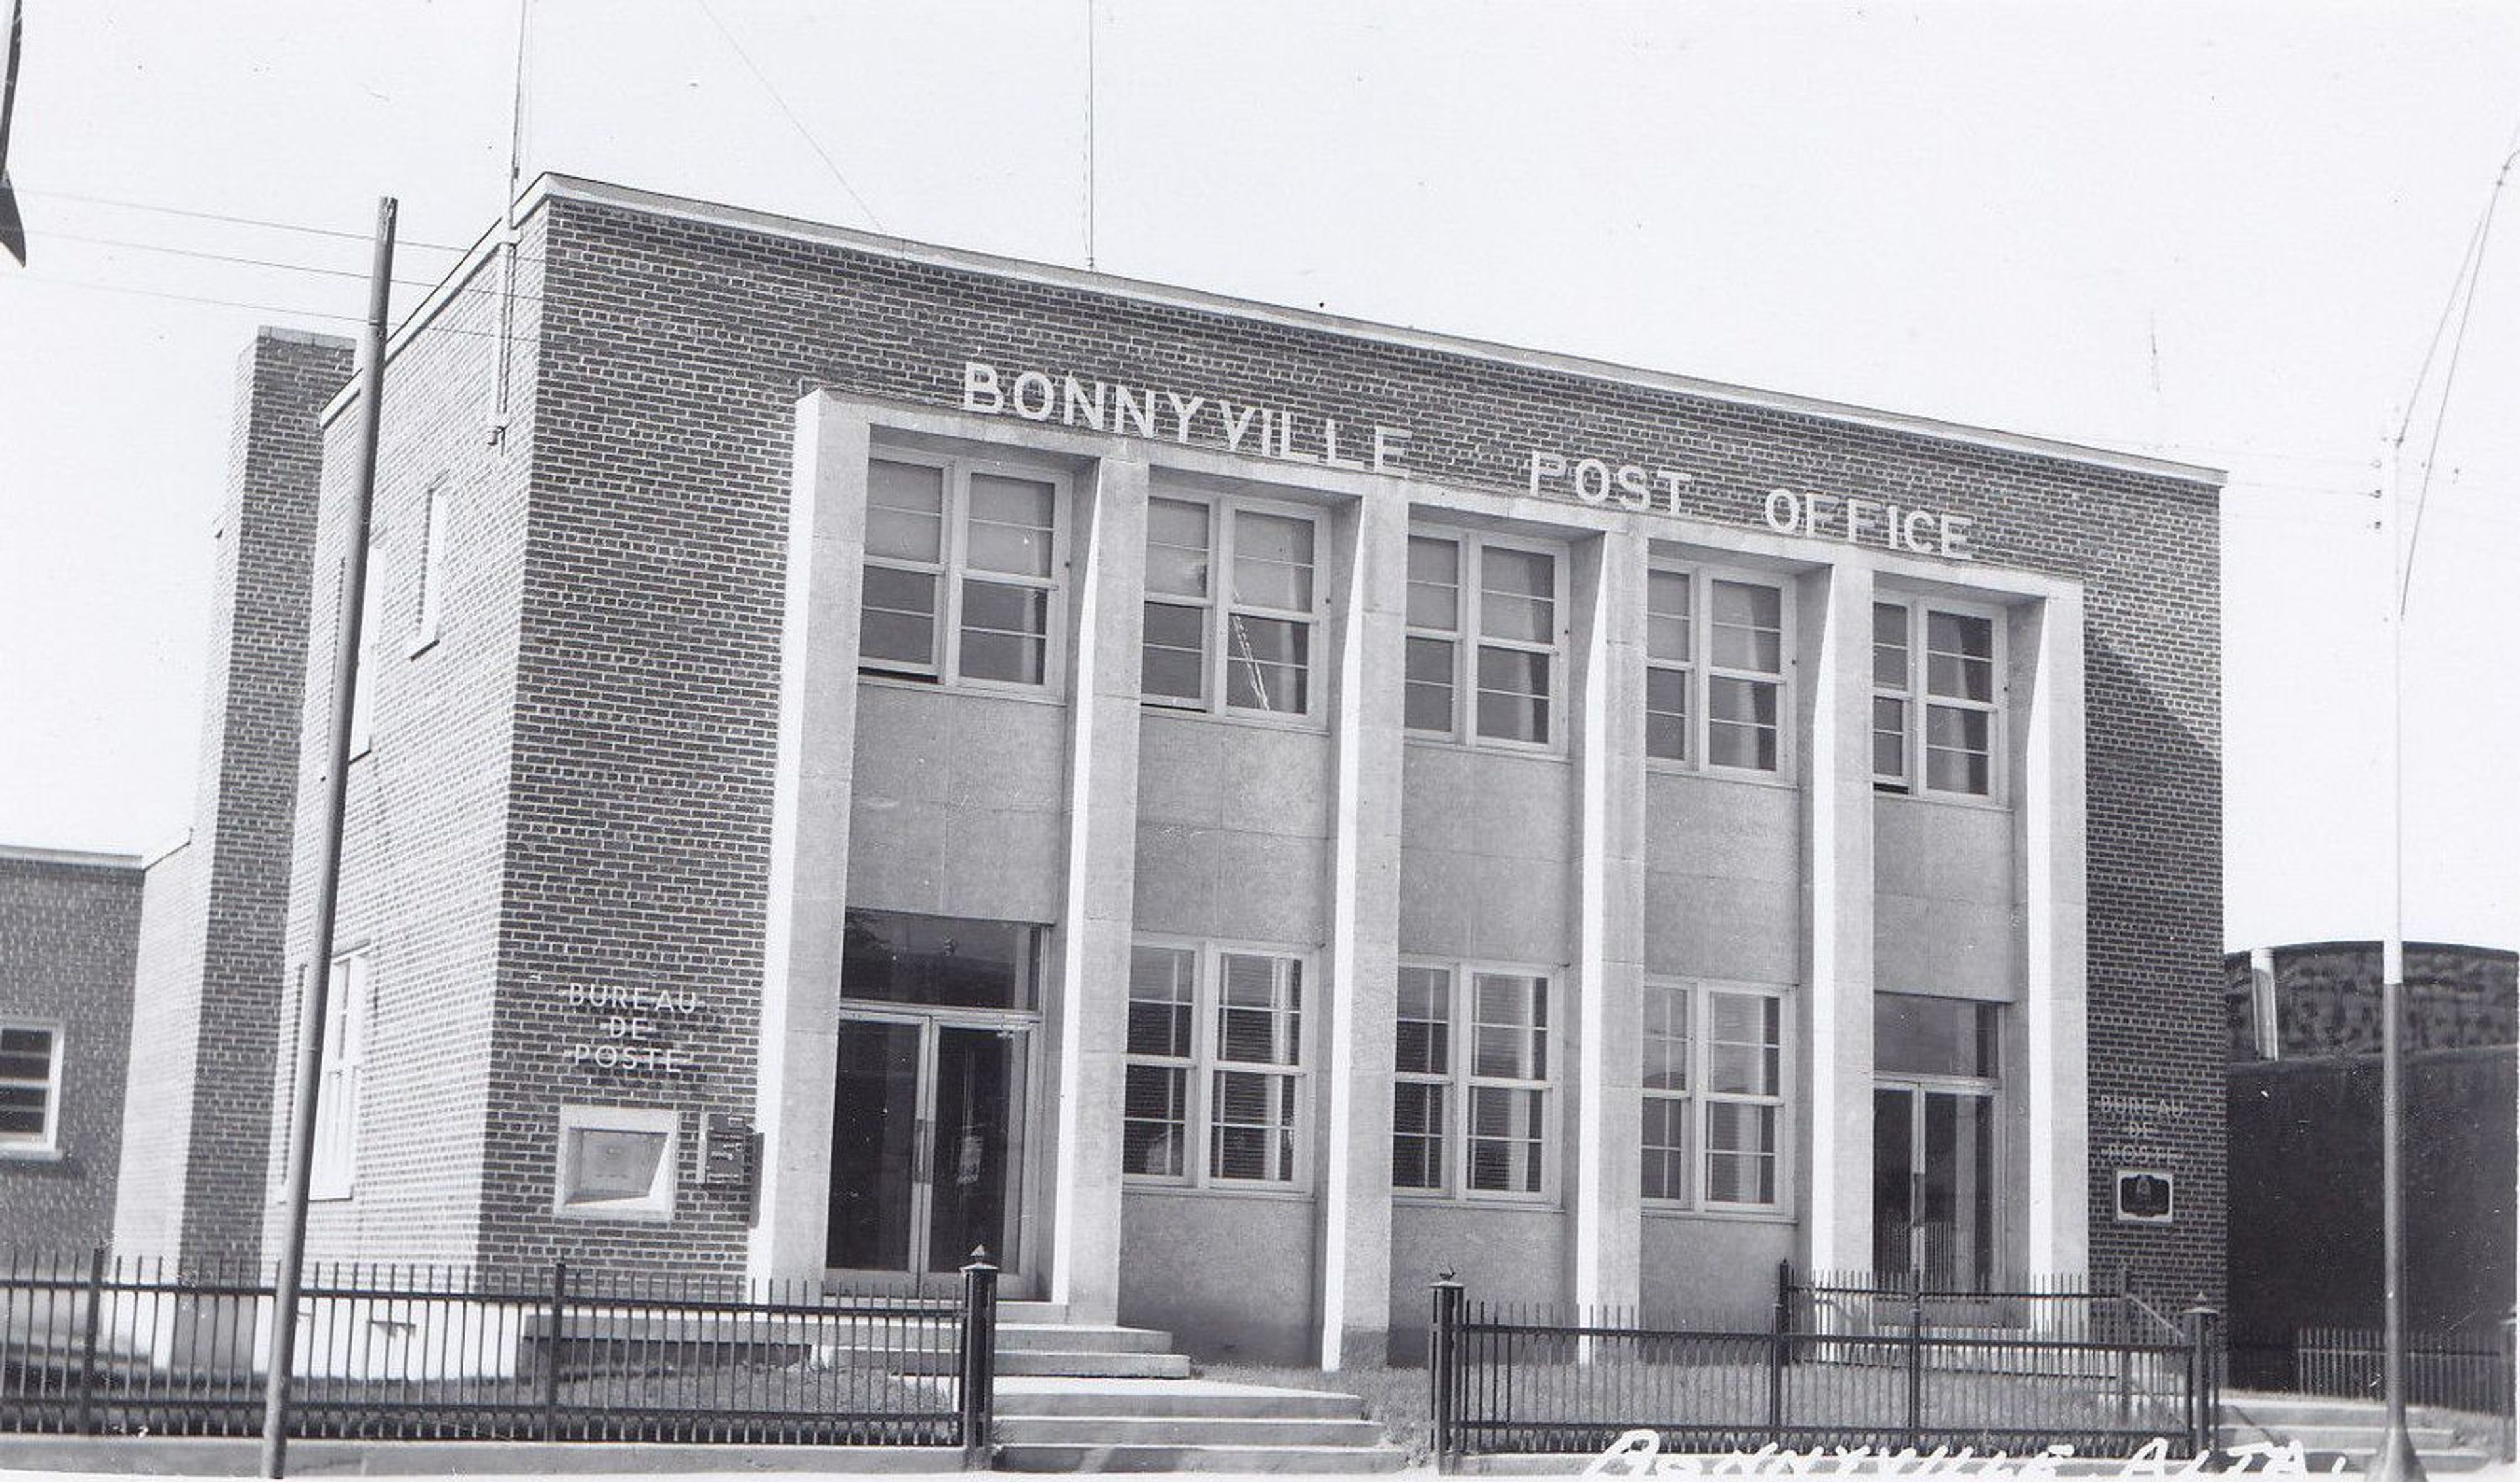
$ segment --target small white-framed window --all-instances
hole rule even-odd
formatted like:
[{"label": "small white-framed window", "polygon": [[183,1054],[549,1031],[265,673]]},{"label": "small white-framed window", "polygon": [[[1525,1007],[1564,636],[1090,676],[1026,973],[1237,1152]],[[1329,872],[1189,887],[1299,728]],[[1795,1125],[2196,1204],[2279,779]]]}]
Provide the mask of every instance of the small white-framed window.
[{"label": "small white-framed window", "polygon": [[1205,1188],[1301,1189],[1308,1181],[1305,1117],[1308,1076],[1305,1049],[1304,958],[1298,953],[1248,945],[1145,938],[1133,945],[1130,970],[1122,1132],[1123,1170],[1132,1181]]},{"label": "small white-framed window", "polygon": [[59,1151],[63,1055],[63,1026],[57,1021],[29,1019],[0,1019],[0,1156],[44,1156]]},{"label": "small white-framed window", "polygon": [[862,671],[980,687],[1037,690],[1053,687],[1058,670],[1067,534],[1067,481],[1062,474],[1012,466],[884,451],[870,459],[860,634]]},{"label": "small white-framed window", "polygon": [[1784,1206],[1785,1090],[1788,1072],[1784,1030],[1786,990],[1771,986],[1655,978],[1644,983],[1642,1047],[1642,1094],[1641,1194],[1650,1205],[1733,1211],[1777,1211]]},{"label": "small white-framed window", "polygon": [[561,1105],[554,1208],[561,1217],[664,1223],[673,1219],[678,1169],[679,1116],[672,1108]]},{"label": "small white-framed window", "polygon": [[1647,572],[1645,753],[1651,759],[1708,770],[1782,776],[1788,771],[1790,616],[1784,587],[1778,582],[1738,573],[1659,565]]},{"label": "small white-framed window", "polygon": [[443,605],[450,497],[444,477],[431,482],[426,494],[422,533],[423,542],[418,564],[419,592],[409,652],[416,654],[437,641]]},{"label": "small white-framed window", "polygon": [[1300,508],[1240,499],[1200,500],[1158,495],[1149,499],[1141,696],[1150,703],[1199,710],[1298,717],[1312,713],[1320,606],[1316,565],[1320,522]]},{"label": "small white-framed window", "polygon": [[1873,780],[1879,790],[1988,798],[2001,797],[2000,764],[2003,698],[2003,624],[1999,610],[1939,602],[1883,599],[1874,603],[1871,646]]},{"label": "small white-framed window", "polygon": [[1487,744],[1541,749],[1557,747],[1564,655],[1565,561],[1562,550],[1533,543],[1463,532],[1413,534],[1409,542],[1404,722],[1409,732]]},{"label": "small white-framed window", "polygon": [[[356,652],[353,669],[348,734],[350,757],[355,758],[368,754],[373,744],[373,715],[376,684],[374,656],[378,649],[382,605],[382,571],[381,565],[381,541],[370,545],[361,587]],[[337,602],[337,609],[347,618],[347,602]],[[345,587],[348,573],[346,560],[341,565],[341,582]]]},{"label": "small white-framed window", "polygon": [[1394,1190],[1473,1199],[1546,1199],[1555,1196],[1556,1183],[1551,975],[1526,969],[1466,964],[1407,962],[1399,966],[1396,1017],[1392,1171]]},{"label": "small white-framed window", "polygon": [[372,994],[371,957],[364,949],[337,955],[331,966],[319,1053],[318,1087],[308,1190],[312,1199],[349,1198],[354,1190],[367,1029]]}]

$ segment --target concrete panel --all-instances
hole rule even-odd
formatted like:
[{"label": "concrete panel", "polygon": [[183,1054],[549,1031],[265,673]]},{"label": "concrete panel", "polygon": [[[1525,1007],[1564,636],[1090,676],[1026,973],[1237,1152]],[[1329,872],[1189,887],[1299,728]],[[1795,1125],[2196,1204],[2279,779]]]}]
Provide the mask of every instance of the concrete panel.
[{"label": "concrete panel", "polygon": [[1134,895],[1134,923],[1138,932],[1201,935],[1215,917],[1215,879],[1210,841],[1217,837],[1216,831],[1142,820],[1138,828]]},{"label": "concrete panel", "polygon": [[[1563,861],[1572,858],[1572,770],[1562,758],[1433,744],[1411,744],[1406,749],[1404,765],[1404,826],[1411,847],[1434,851],[1504,855]],[[1464,809],[1460,801],[1468,796],[1481,800],[1478,809]]]},{"label": "concrete panel", "polygon": [[1644,951],[1649,972],[1777,983],[1797,983],[1802,960],[1802,893],[1795,885],[1648,871],[1645,879]]},{"label": "concrete panel", "polygon": [[1924,902],[1925,936],[1934,991],[1987,1001],[2010,1002],[2021,996],[2021,929],[2016,914],[2007,907],[1940,900]]},{"label": "concrete panel", "polygon": [[1933,993],[1939,974],[1932,950],[1928,903],[1920,897],[1883,894],[1874,900],[1875,946],[1873,956],[1873,974],[1876,991],[1895,993]]},{"label": "concrete panel", "polygon": [[1181,1349],[1201,1360],[1280,1365],[1310,1365],[1317,1350],[1314,1208],[1311,1200],[1133,1190],[1123,1198],[1119,1322],[1170,1331]]},{"label": "concrete panel", "polygon": [[2010,906],[2013,896],[2014,821],[2007,810],[1884,794],[1875,795],[1875,889],[1880,893]]},{"label": "concrete panel", "polygon": [[1226,938],[1312,948],[1326,938],[1328,845],[1320,838],[1222,831],[1207,836],[1214,886],[1214,926],[1210,934]]},{"label": "concrete panel", "polygon": [[1404,955],[1467,957],[1475,883],[1472,859],[1464,855],[1404,847],[1401,852],[1398,950]]},{"label": "concrete panel", "polygon": [[1221,801],[1223,827],[1246,831],[1328,839],[1332,830],[1329,779],[1330,741],[1327,734],[1261,727],[1224,725],[1219,763],[1208,784]]},{"label": "concrete panel", "polygon": [[1392,1212],[1393,1243],[1390,1265],[1393,1358],[1401,1363],[1421,1359],[1430,1307],[1429,1285],[1442,1271],[1452,1271],[1466,1285],[1468,1300],[1561,1306],[1569,1301],[1566,1214],[1557,1209],[1501,1204],[1451,1204],[1396,1202]]},{"label": "concrete panel", "polygon": [[2021,922],[2014,901],[2015,819],[2005,810],[1883,794],[1875,798],[1875,973],[1882,991],[1934,994],[2008,1002],[2019,998],[2023,967]]},{"label": "concrete panel", "polygon": [[1642,1317],[1646,1323],[1683,1323],[1701,1326],[1764,1329],[1771,1321],[1778,1262],[1793,1257],[1797,1231],[1792,1224],[1649,1215],[1642,1222]]},{"label": "concrete panel", "polygon": [[[962,703],[938,716],[944,729],[918,737],[945,758],[945,798],[954,804],[974,809],[1061,812],[1067,807],[1067,713],[1064,707],[1025,701],[957,696]],[[862,728],[860,746],[863,751],[871,740]]]},{"label": "concrete panel", "polygon": [[1571,867],[1565,862],[1481,855],[1462,858],[1468,888],[1466,954],[1479,959],[1550,966],[1567,962],[1573,953],[1570,902],[1573,886]]},{"label": "concrete panel", "polygon": [[1218,782],[1224,770],[1225,728],[1215,723],[1148,706],[1142,710],[1138,811],[1141,821],[1213,828],[1224,824],[1223,793]]},{"label": "concrete panel", "polygon": [[942,915],[1047,923],[1060,920],[1060,875],[1068,822],[1058,814],[1028,811],[938,810],[955,824],[943,841],[937,897]]},{"label": "concrete panel", "polygon": [[1645,784],[1645,855],[1648,870],[1801,884],[1800,795],[1794,789],[1737,780],[1668,773],[1647,773]]}]

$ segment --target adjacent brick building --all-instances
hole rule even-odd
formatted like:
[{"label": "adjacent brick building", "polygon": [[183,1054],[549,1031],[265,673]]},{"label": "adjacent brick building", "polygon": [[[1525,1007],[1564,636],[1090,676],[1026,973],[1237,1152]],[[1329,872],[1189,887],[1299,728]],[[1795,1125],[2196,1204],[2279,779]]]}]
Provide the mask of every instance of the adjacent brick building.
[{"label": "adjacent brick building", "polygon": [[140,861],[130,856],[0,846],[0,1243],[60,1254],[105,1242],[112,1229],[120,1145],[125,1058],[132,1026],[132,976],[142,890]]},{"label": "adjacent brick building", "polygon": [[2224,1241],[2216,473],[2176,464],[901,242],[556,177],[524,202],[512,297],[490,240],[398,332],[388,366],[337,962],[312,965],[310,878],[356,424],[350,390],[328,406],[308,575],[277,599],[308,613],[292,764],[256,774],[297,799],[285,936],[254,958],[268,1103],[290,1093],[280,1042],[306,972],[334,973],[311,1237],[315,1255],[533,1266],[557,1258],[917,1287],[987,1244],[1016,1294],[1177,1330],[1193,1349],[1347,1363],[1413,1341],[1439,1267],[1500,1300],[1637,1304],[1650,1315],[1757,1320],[1776,1263],[1904,1270],[1969,1286],[2120,1267],[2159,1296],[2220,1295]]}]

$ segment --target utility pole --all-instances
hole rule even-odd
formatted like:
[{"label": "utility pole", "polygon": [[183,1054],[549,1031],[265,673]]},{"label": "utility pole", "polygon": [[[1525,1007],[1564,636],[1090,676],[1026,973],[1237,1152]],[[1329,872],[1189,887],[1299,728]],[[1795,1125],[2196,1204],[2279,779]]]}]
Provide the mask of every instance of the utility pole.
[{"label": "utility pole", "polygon": [[379,200],[367,324],[363,337],[359,404],[360,438],[350,516],[345,534],[339,620],[333,664],[332,717],[322,839],[313,890],[315,917],[310,967],[305,975],[289,1134],[286,1194],[287,1218],[279,1261],[267,1362],[260,1476],[277,1479],[285,1475],[289,1398],[308,1211],[314,1130],[319,1095],[334,946],[354,691],[359,679],[368,545],[375,485],[397,202],[388,196]]}]

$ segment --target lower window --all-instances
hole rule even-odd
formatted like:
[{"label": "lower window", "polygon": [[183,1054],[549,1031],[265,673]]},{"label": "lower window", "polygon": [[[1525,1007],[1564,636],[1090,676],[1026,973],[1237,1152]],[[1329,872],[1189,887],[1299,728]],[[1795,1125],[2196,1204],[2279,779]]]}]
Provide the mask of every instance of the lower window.
[{"label": "lower window", "polygon": [[1785,1080],[1782,991],[1774,988],[1651,979],[1644,987],[1642,1055],[1641,1194],[1650,1202],[1681,1207],[1770,1210],[1783,1207],[1782,1147]]},{"label": "lower window", "polygon": [[59,1025],[26,1021],[0,1021],[0,1152],[50,1152],[58,1146],[61,1052],[61,1031]]},{"label": "lower window", "polygon": [[1213,944],[1143,940],[1132,948],[1122,1131],[1123,1171],[1134,1180],[1221,1187],[1297,1187],[1303,1179],[1305,1074],[1303,1021],[1303,961],[1293,954]]},{"label": "lower window", "polygon": [[1546,1197],[1554,1191],[1550,976],[1526,971],[1447,964],[1405,964],[1400,967],[1396,1006],[1392,1164],[1394,1190],[1503,1197]]}]

